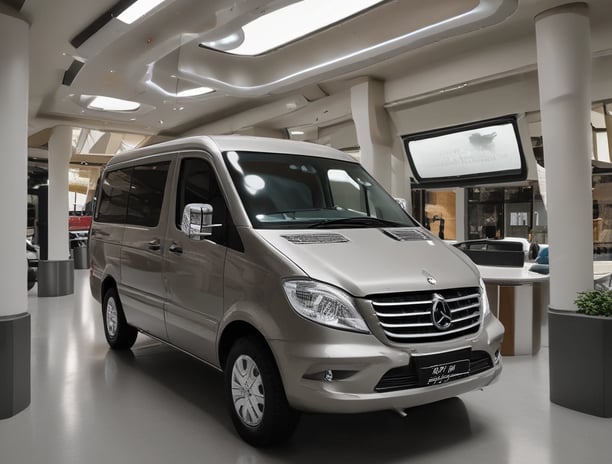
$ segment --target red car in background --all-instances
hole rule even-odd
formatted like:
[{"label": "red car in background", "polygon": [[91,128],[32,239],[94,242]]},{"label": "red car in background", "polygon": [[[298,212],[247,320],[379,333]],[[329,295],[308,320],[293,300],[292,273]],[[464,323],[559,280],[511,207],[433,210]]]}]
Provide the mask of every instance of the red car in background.
[{"label": "red car in background", "polygon": [[80,231],[89,231],[90,226],[92,221],[92,215],[69,215],[69,231],[73,232]]}]

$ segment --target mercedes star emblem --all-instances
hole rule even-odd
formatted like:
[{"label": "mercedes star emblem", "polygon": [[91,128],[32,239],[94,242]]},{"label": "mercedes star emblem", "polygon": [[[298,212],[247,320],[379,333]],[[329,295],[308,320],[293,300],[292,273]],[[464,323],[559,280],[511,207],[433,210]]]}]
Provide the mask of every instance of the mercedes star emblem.
[{"label": "mercedes star emblem", "polygon": [[451,326],[452,322],[452,313],[447,301],[438,293],[434,293],[433,298],[433,303],[431,313],[433,323],[436,328],[440,330],[447,330]]}]

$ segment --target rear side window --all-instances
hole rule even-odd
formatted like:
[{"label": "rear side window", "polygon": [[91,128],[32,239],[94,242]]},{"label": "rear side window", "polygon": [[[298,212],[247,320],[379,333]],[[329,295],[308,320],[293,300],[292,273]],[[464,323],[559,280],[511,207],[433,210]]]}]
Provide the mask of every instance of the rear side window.
[{"label": "rear side window", "polygon": [[126,223],[151,227],[157,226],[159,221],[167,175],[170,162],[159,163],[134,167],[132,173],[128,204]]},{"label": "rear side window", "polygon": [[131,168],[113,171],[106,174],[101,186],[99,196],[99,204],[96,216],[96,221],[108,223],[124,223],[126,218],[131,177]]},{"label": "rear side window", "polygon": [[164,189],[170,162],[162,162],[117,170],[107,173],[102,183],[96,221],[110,223],[123,223],[153,227],[159,223],[160,214],[163,201]]}]

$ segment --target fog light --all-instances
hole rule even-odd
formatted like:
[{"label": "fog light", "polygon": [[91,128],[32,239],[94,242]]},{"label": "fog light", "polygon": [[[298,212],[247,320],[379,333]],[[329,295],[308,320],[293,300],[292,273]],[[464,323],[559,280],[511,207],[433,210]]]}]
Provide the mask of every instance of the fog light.
[{"label": "fog light", "polygon": [[324,380],[330,382],[333,380],[333,371],[331,370],[326,370],[324,376]]},{"label": "fog light", "polygon": [[499,363],[500,359],[500,352],[501,351],[497,350],[496,351],[494,354],[494,360],[496,364]]}]

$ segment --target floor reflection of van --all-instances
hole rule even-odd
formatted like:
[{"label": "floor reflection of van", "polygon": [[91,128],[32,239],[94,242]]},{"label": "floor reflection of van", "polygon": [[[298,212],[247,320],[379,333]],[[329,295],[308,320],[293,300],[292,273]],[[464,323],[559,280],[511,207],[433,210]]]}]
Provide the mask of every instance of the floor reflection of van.
[{"label": "floor reflection of van", "polygon": [[450,397],[489,385],[501,371],[499,348],[504,329],[489,311],[485,290],[476,268],[463,253],[448,246],[414,221],[359,164],[339,151],[314,144],[236,136],[187,138],[119,155],[110,160],[101,179],[90,241],[92,294],[102,302],[105,335],[112,349],[130,349],[139,331],[169,344],[219,369],[224,374],[227,403],[237,431],[249,443],[263,447],[289,438],[302,411],[349,413],[388,409],[402,412],[406,408]]}]

